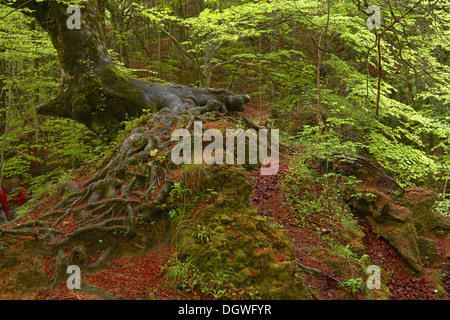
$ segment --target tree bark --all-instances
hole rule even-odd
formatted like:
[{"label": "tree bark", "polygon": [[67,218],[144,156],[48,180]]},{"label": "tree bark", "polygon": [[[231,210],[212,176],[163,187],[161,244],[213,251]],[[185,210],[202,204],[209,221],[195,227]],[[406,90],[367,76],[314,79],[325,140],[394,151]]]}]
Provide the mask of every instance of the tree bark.
[{"label": "tree bark", "polygon": [[1,4],[13,7],[27,8],[33,11],[24,13],[35,18],[41,27],[48,33],[57,52],[63,72],[61,88],[57,96],[46,103],[38,106],[37,110],[39,114],[60,116],[72,119],[85,125],[93,131],[106,137],[114,137],[120,127],[120,123],[129,118],[139,116],[143,109],[149,109],[155,112],[167,107],[171,112],[178,113],[184,112],[193,113],[201,113],[209,111],[244,111],[244,106],[250,99],[248,95],[236,95],[225,89],[199,88],[192,85],[184,86],[175,84],[165,85],[153,84],[142,80],[134,79],[122,73],[116,68],[107,52],[101,9],[97,0],[84,1],[80,4],[81,12],[81,29],[69,29],[66,24],[70,14],[66,12],[69,4],[62,1],[34,1],[18,0],[10,4],[7,0],[0,0]]}]

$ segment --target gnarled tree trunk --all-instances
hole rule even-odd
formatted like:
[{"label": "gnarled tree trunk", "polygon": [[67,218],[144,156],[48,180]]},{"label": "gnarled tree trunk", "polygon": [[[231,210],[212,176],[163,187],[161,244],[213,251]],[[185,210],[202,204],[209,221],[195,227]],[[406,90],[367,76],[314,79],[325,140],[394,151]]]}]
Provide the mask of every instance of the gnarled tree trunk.
[{"label": "gnarled tree trunk", "polygon": [[120,122],[128,118],[137,116],[145,109],[150,109],[155,112],[168,107],[171,112],[178,113],[185,111],[192,113],[202,113],[208,111],[244,111],[244,105],[251,99],[246,95],[236,95],[225,89],[198,88],[194,86],[168,85],[151,84],[145,81],[131,78],[122,73],[116,68],[107,52],[105,36],[102,24],[102,11],[97,0],[84,1],[80,4],[81,12],[81,29],[68,29],[66,20],[71,16],[67,11],[69,3],[51,0],[42,2],[21,0],[10,3],[6,0],[0,0],[0,3],[14,7],[29,8],[33,11],[25,13],[35,18],[42,28],[48,33],[57,52],[63,72],[62,84],[58,95],[46,103],[37,107],[40,114],[53,115],[70,118],[84,124],[93,131],[109,137],[114,136],[120,126]]}]

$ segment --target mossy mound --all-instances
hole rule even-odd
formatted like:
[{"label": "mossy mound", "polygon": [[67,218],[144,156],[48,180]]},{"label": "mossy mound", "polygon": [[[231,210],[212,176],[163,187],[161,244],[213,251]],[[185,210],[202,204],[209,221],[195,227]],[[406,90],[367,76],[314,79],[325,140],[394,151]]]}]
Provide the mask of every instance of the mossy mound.
[{"label": "mossy mound", "polygon": [[181,259],[190,257],[197,261],[196,266],[203,272],[212,272],[219,268],[223,270],[232,270],[230,279],[236,286],[256,288],[263,299],[310,299],[310,295],[297,275],[298,270],[294,261],[294,245],[290,242],[286,231],[280,228],[272,226],[268,220],[256,213],[256,209],[249,205],[248,201],[252,188],[252,179],[250,175],[245,169],[235,166],[224,166],[210,171],[213,185],[218,199],[213,203],[194,211],[187,221],[183,224],[178,235],[177,245]]}]

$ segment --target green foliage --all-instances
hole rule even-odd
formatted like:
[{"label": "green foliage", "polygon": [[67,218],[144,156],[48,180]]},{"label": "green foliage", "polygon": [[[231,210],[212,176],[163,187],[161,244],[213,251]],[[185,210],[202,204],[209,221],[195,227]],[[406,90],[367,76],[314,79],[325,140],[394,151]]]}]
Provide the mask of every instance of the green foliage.
[{"label": "green foliage", "polygon": [[348,288],[352,294],[355,294],[363,290],[364,288],[364,283],[363,279],[359,278],[354,279],[352,278],[341,283],[340,286]]},{"label": "green foliage", "polygon": [[443,196],[445,195],[441,195],[440,199],[436,200],[436,201],[434,205],[434,212],[435,212],[444,216],[449,217],[450,217],[450,201]]},{"label": "green foliage", "polygon": [[[274,2],[258,1],[207,1],[200,9],[188,10],[191,2],[167,1],[145,6],[125,0],[117,10],[128,18],[119,30],[112,11],[106,11],[107,26],[112,30],[106,35],[113,40],[114,48],[109,50],[113,60],[125,74],[167,81],[186,71],[194,82],[207,85],[210,77],[220,86],[239,87],[249,83],[246,79],[254,79],[255,86],[247,89],[253,91],[261,103],[267,99],[278,119],[291,119],[283,126],[302,132],[304,138],[313,133],[295,122],[291,115],[299,112],[305,117],[310,114],[311,119],[304,119],[302,124],[315,125],[313,119],[317,101],[317,40],[328,20],[327,41],[321,65],[322,109],[325,119],[326,131],[319,127],[323,140],[333,136],[333,146],[346,148],[349,143],[354,152],[372,156],[387,172],[398,177],[399,183],[403,186],[426,183],[433,187],[440,183],[440,179],[449,166],[448,147],[449,130],[448,126],[449,84],[450,79],[448,33],[445,26],[449,14],[441,4],[433,5],[433,14],[428,14],[430,9],[425,3],[405,17],[386,33],[381,42],[381,56],[383,75],[381,81],[380,118],[373,117],[377,83],[377,53],[374,46],[376,35],[367,28],[365,8],[351,1],[331,2],[329,9],[324,1],[284,1]],[[21,49],[0,51],[5,60],[25,61],[20,71],[24,76],[38,72],[39,81],[31,81],[31,91],[39,86],[43,100],[57,88],[57,81],[40,71],[56,69],[55,52],[47,36],[37,27],[29,29],[30,18],[18,19],[20,13],[16,12],[1,20],[0,30],[3,34],[1,46]],[[376,2],[387,25],[407,11],[413,4],[408,1],[394,5],[388,2]],[[135,35],[140,39],[169,37],[170,49],[160,42],[157,50],[146,51],[158,56],[145,57],[143,47],[131,42]],[[124,49],[136,49],[128,54],[146,63],[135,68],[123,62]],[[24,88],[28,78],[14,79],[19,87]],[[142,22],[142,30],[127,29],[126,25],[135,25]],[[46,61],[37,66],[30,63],[35,57]],[[11,11],[1,6],[2,14]],[[146,33],[148,28],[154,36]]]},{"label": "green foliage", "polygon": [[329,173],[321,175],[310,168],[311,163],[308,162],[308,158],[298,157],[291,165],[287,174],[282,182],[282,189],[286,195],[286,203],[294,209],[294,217],[300,227],[317,233],[317,235],[332,244],[346,245],[353,238],[361,236],[361,232],[359,227],[348,206],[344,203],[342,194],[344,186],[355,183],[354,179],[342,176],[335,173]]},{"label": "green foliage", "polygon": [[190,195],[192,195],[192,191],[188,188],[183,187],[180,183],[174,183],[174,185],[169,194],[171,203],[175,203],[177,201],[182,201],[182,203],[185,203]]},{"label": "green foliage", "polygon": [[188,211],[188,207],[184,205],[178,205],[177,207],[168,211],[168,215],[175,223],[176,224],[180,224],[183,222]]},{"label": "green foliage", "polygon": [[212,189],[208,189],[206,190],[205,201],[208,202],[215,196],[219,194],[218,193]]},{"label": "green foliage", "polygon": [[[3,125],[0,134],[0,147],[5,155],[2,162],[4,177],[19,176],[26,187],[28,192],[37,196],[42,195],[47,190],[52,190],[51,185],[55,183],[69,170],[94,161],[100,156],[100,150],[103,146],[99,139],[87,130],[86,127],[74,121],[66,119],[40,116],[36,114],[35,107],[55,96],[59,87],[60,69],[56,56],[56,52],[48,36],[31,18],[20,13],[22,9],[15,11],[4,6],[0,6],[0,70],[0,118]],[[1,94],[8,92],[7,99]]]},{"label": "green foliage", "polygon": [[[424,3],[412,13],[405,16],[381,38],[381,58],[383,73],[380,85],[380,117],[374,118],[374,105],[377,87],[377,51],[375,47],[376,34],[366,27],[366,8],[351,1],[330,2],[330,7],[323,1],[284,1],[274,2],[258,1],[208,1],[200,8],[190,9],[190,2],[167,1],[145,6],[132,1],[124,1],[116,10],[128,19],[118,28],[117,13],[106,11],[106,23],[111,31],[106,35],[114,43],[109,52],[116,65],[129,76],[147,77],[162,83],[189,73],[190,81],[207,86],[212,81],[220,86],[253,92],[254,97],[258,97],[260,109],[267,102],[272,108],[276,120],[303,141],[318,142],[325,153],[329,147],[371,157],[403,186],[422,184],[435,188],[442,183],[441,179],[449,167],[449,83],[450,79],[448,33],[444,26],[449,14],[441,4],[433,5],[433,15],[428,14],[429,7]],[[4,33],[0,45],[10,48],[20,48],[27,52],[18,53],[10,49],[0,52],[1,58],[24,62],[15,80],[18,87],[32,91],[39,87],[41,100],[46,100],[58,86],[56,78],[45,74],[45,70],[56,70],[55,53],[47,36],[37,26],[30,30],[26,24],[32,21],[28,18],[19,22],[19,11],[1,20],[0,31]],[[407,11],[413,5],[408,1],[394,5],[388,2],[376,2],[387,25]],[[319,79],[317,79],[317,44],[326,23],[328,26]],[[318,91],[317,80],[321,85],[322,111],[325,125],[320,127],[315,123]],[[159,40],[158,48],[146,48],[142,39]],[[33,81],[29,89],[25,88],[30,73],[35,73],[40,81]],[[8,164],[16,173],[30,164]],[[74,150],[81,162],[88,160],[84,151]],[[125,124],[129,129],[137,123],[133,118]],[[126,25],[142,25],[142,29],[134,30]],[[38,66],[31,63],[35,57],[40,59]],[[106,154],[104,147],[99,147],[96,152]],[[124,49],[128,50],[126,64],[124,60]],[[141,45],[137,45],[135,36],[140,39]],[[5,14],[11,10],[1,7]],[[144,64],[133,63],[133,58]]]},{"label": "green foliage", "polygon": [[208,243],[211,239],[211,237],[206,228],[207,227],[197,224],[195,225],[193,225],[191,236],[195,238],[201,240],[199,241]]},{"label": "green foliage", "polygon": [[231,269],[228,269],[222,266],[215,266],[213,270],[205,272],[200,271],[195,265],[195,262],[191,256],[186,257],[185,261],[181,262],[175,254],[169,265],[164,268],[164,275],[166,280],[166,284],[170,284],[199,299],[227,300],[240,298],[241,299],[259,299],[260,296],[257,289],[253,287],[247,288],[239,288],[234,285],[231,280],[231,275],[235,272]]},{"label": "green foliage", "polygon": [[165,277],[166,279],[166,283],[170,282],[171,283],[176,286],[181,281],[187,278],[192,271],[192,270],[197,269],[194,265],[194,262],[191,257],[187,257],[185,261],[181,262],[176,255],[172,258],[172,262],[168,266],[164,268]]}]

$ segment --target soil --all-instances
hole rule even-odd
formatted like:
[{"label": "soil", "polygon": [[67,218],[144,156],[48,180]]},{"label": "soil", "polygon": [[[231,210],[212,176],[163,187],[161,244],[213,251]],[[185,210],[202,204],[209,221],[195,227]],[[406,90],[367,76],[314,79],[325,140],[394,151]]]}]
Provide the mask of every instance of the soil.
[{"label": "soil", "polygon": [[[106,262],[108,269],[87,275],[81,280],[90,285],[100,290],[92,294],[76,290],[69,290],[65,282],[61,282],[57,288],[55,288],[51,294],[51,299],[56,300],[98,300],[103,299],[136,300],[154,299],[161,300],[173,300],[186,299],[186,295],[166,285],[163,273],[163,269],[168,263],[171,256],[176,250],[173,246],[166,244],[154,248],[151,253],[136,255],[129,257],[114,257]],[[50,288],[45,288],[37,291],[33,298],[39,300],[46,300],[50,298]],[[53,274],[51,266],[48,271],[49,278]]]}]

